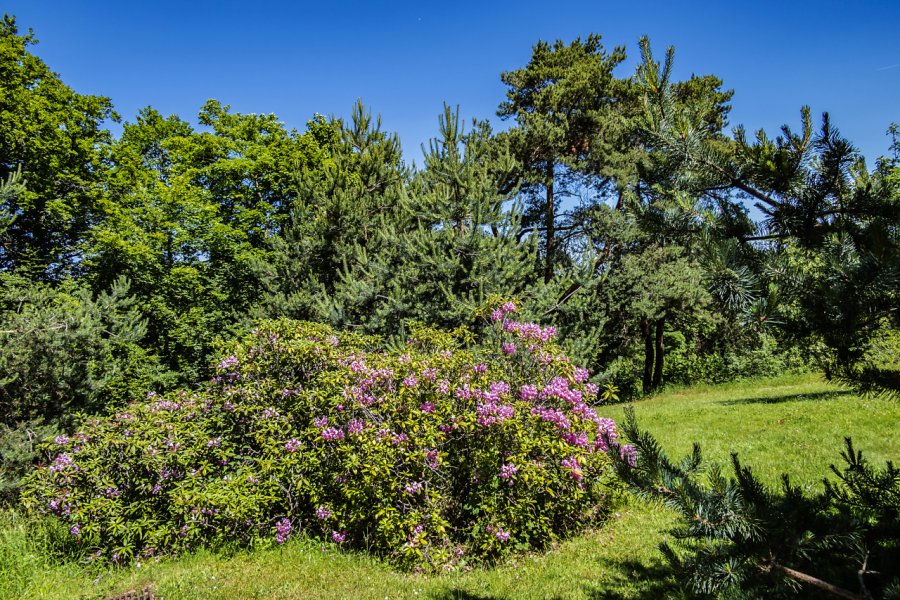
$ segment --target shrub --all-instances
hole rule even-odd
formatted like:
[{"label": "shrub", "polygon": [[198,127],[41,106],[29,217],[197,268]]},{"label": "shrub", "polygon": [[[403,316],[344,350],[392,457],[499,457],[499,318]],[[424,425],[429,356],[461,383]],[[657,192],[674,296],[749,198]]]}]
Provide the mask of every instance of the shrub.
[{"label": "shrub", "polygon": [[404,348],[383,350],[377,338],[335,332],[323,325],[284,320],[265,322],[244,339],[224,348],[215,377],[204,389],[150,397],[111,417],[86,421],[75,436],[57,438],[47,449],[48,461],[26,479],[22,499],[29,509],[62,520],[91,556],[113,561],[206,545],[280,543],[300,532],[350,547],[370,550],[405,568],[450,569],[473,559],[495,559],[512,551],[544,548],[550,541],[597,520],[617,489],[605,452],[605,433],[615,437],[615,423],[596,416],[597,386],[587,381],[587,371],[574,367],[552,340],[555,330],[512,321],[510,302],[490,313],[492,320],[480,344],[467,330],[443,332],[418,325]]}]

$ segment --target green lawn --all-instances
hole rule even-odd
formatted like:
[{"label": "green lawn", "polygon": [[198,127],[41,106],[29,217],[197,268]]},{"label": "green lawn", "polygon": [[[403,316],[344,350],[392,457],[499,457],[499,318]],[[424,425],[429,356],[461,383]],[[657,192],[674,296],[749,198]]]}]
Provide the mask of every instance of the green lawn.
[{"label": "green lawn", "polygon": [[[76,565],[52,565],[34,551],[21,526],[10,520],[0,528],[0,598],[104,598],[149,584],[157,596],[170,600],[188,599],[387,598],[474,599],[503,598],[574,598],[597,599],[658,598],[666,596],[665,570],[656,547],[673,517],[665,509],[631,502],[603,528],[561,543],[546,555],[521,557],[492,570],[429,577],[401,574],[368,557],[340,552],[305,540],[292,541],[281,548],[243,552],[230,555],[201,552],[176,559],[109,572],[90,571]],[[673,390],[635,405],[638,421],[657,435],[666,448],[675,455],[689,451],[691,440],[701,441],[708,460],[727,460],[730,451],[736,451],[766,479],[774,482],[782,470],[808,485],[818,485],[830,462],[838,462],[843,436],[850,435],[871,460],[900,462],[900,402],[865,399],[825,383],[812,374],[724,385]],[[609,407],[606,416],[621,417],[622,407]]]}]

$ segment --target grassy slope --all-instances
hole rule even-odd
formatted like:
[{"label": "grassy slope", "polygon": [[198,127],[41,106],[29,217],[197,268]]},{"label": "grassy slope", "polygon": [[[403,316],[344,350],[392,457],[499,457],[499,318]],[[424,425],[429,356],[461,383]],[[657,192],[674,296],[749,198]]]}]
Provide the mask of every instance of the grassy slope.
[{"label": "grassy slope", "polygon": [[[277,548],[227,556],[204,552],[143,567],[107,573],[88,572],[74,565],[53,566],[32,553],[22,531],[13,526],[0,527],[0,598],[34,597],[39,598],[105,597],[152,583],[154,592],[167,600],[203,598],[424,598],[447,599],[528,598],[583,598],[612,599],[664,597],[665,581],[656,547],[672,517],[664,509],[633,503],[601,530],[565,542],[547,555],[525,557],[493,570],[433,577],[397,574],[379,562],[363,556],[346,554],[302,540]],[[900,460],[900,402],[863,399],[822,382],[814,374],[724,385],[675,390],[636,405],[637,418],[674,454],[688,452],[692,440],[701,440],[708,460],[725,460],[734,449],[767,480],[774,482],[782,469],[798,480],[815,486],[827,472],[827,464],[837,462],[843,436],[852,435],[858,448],[874,460]],[[620,418],[622,407],[610,407],[605,414]]]}]

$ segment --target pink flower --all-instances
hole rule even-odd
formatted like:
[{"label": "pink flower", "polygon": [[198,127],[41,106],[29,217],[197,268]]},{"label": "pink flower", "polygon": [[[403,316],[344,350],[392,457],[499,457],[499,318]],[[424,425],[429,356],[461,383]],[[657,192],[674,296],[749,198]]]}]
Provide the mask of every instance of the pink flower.
[{"label": "pink flower", "polygon": [[475,373],[482,374],[486,373],[487,369],[487,365],[484,363],[479,363],[475,365],[474,365],[473,369]]},{"label": "pink flower", "polygon": [[494,535],[498,540],[502,542],[506,542],[509,538],[510,534],[501,528],[498,528]]},{"label": "pink flower", "polygon": [[323,417],[316,418],[313,423],[316,428],[324,428],[326,427],[328,423],[328,418],[325,416],[321,416]]},{"label": "pink flower", "polygon": [[404,387],[410,388],[414,388],[419,385],[419,380],[415,375],[411,374],[405,378],[402,383]]},{"label": "pink flower", "polygon": [[359,434],[363,432],[365,425],[363,421],[356,419],[351,419],[347,426],[347,432],[352,435]]},{"label": "pink flower", "polygon": [[574,378],[575,382],[580,383],[586,382],[590,375],[588,370],[583,368],[577,367],[574,373]]},{"label": "pink flower", "polygon": [[332,536],[331,534],[332,541],[339,544],[345,542],[347,538],[346,532],[342,532],[332,531]]},{"label": "pink flower", "polygon": [[507,463],[502,466],[500,470],[500,477],[505,480],[509,481],[509,485],[514,485],[512,480],[518,471],[518,467],[511,463]]},{"label": "pink flower", "polygon": [[420,409],[421,411],[429,414],[434,412],[436,407],[433,402],[428,401],[421,404]]},{"label": "pink flower", "polygon": [[508,301],[503,304],[501,308],[504,313],[511,313],[516,312],[517,308],[516,304],[512,301]]},{"label": "pink flower", "polygon": [[538,393],[535,385],[525,384],[520,388],[519,393],[519,399],[526,401],[534,401],[537,397]]},{"label": "pink flower", "polygon": [[423,488],[423,483],[416,481],[409,483],[404,487],[405,492],[410,495],[414,495],[420,492]]},{"label": "pink flower", "polygon": [[491,320],[494,321],[499,321],[503,319],[504,317],[504,313],[502,309],[498,308],[499,309],[494,309],[491,314]]},{"label": "pink flower", "polygon": [[324,506],[319,506],[315,513],[316,517],[320,520],[324,520],[330,517],[332,513],[328,507]]},{"label": "pink flower", "polygon": [[573,456],[568,458],[561,461],[561,465],[565,468],[570,471],[570,475],[577,481],[581,481],[583,478],[583,472],[578,461],[577,457]]},{"label": "pink flower", "polygon": [[284,448],[287,452],[291,453],[295,452],[301,448],[302,444],[300,440],[292,438],[284,444]]},{"label": "pink flower", "polygon": [[506,343],[502,344],[501,348],[503,353],[509,356],[515,354],[517,349],[515,344],[510,342],[511,343]]}]

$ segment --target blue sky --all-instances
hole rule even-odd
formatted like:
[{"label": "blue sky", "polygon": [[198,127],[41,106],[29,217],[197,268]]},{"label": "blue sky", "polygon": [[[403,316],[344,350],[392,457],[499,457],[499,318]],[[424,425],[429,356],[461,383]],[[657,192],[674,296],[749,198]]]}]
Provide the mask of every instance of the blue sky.
[{"label": "blue sky", "polygon": [[240,112],[275,113],[290,127],[301,129],[314,113],[346,115],[358,97],[383,117],[384,128],[399,132],[408,158],[421,164],[420,145],[435,134],[442,103],[460,104],[463,117],[492,118],[505,92],[499,74],[526,64],[536,39],[567,40],[593,32],[602,33],[606,46],[625,45],[630,58],[618,74],[629,75],[637,59],[638,36],[649,35],[659,57],[668,45],[676,46],[676,77],[713,73],[736,91],[730,123],[775,131],[782,123],[799,124],[799,107],[809,103],[815,115],[829,110],[835,125],[871,159],[888,151],[887,126],[900,118],[900,1],[676,2],[471,2],[243,2],[217,1],[93,2],[35,0],[6,0],[3,10],[16,15],[21,29],[33,28],[41,43],[33,49],[78,92],[109,95],[123,118],[130,119],[145,105],[195,121],[199,107],[207,98],[218,98]]}]

